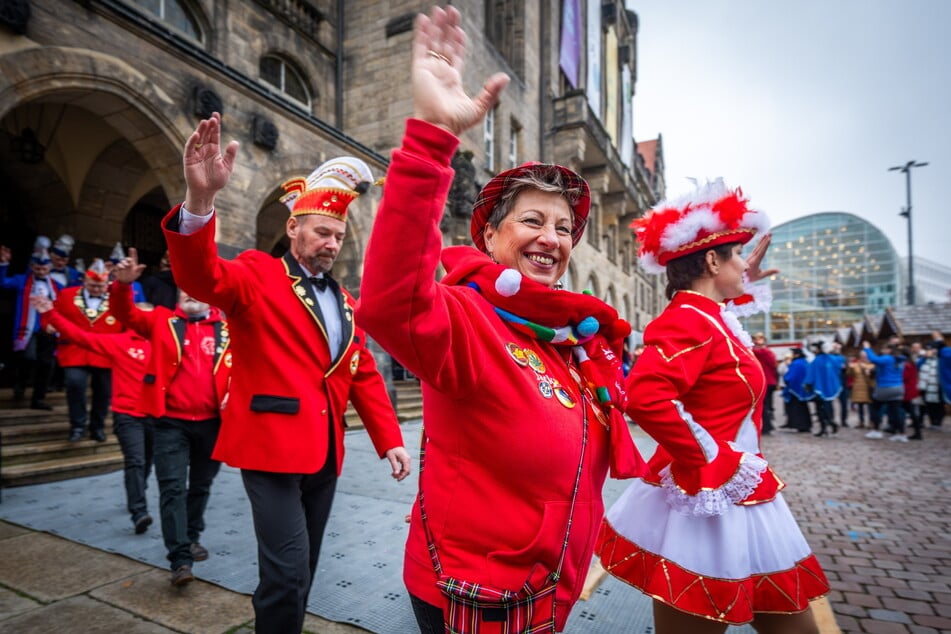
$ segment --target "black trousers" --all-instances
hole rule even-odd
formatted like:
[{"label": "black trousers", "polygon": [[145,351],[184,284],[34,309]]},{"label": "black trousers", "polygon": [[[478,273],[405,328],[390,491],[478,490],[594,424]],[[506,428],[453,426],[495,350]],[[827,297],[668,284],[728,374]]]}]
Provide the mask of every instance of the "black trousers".
[{"label": "black trousers", "polygon": [[[67,402],[71,428],[75,430],[85,431],[88,418],[90,431],[104,431],[107,416],[111,401],[112,376],[110,368],[101,368],[90,366],[72,366],[64,368],[64,372]],[[90,382],[92,389],[92,404],[90,414],[87,415],[86,390]]]},{"label": "black trousers", "polygon": [[766,385],[763,403],[762,424],[762,433],[767,434],[773,431],[774,427],[774,403],[774,393],[776,389],[776,385]]},{"label": "black trousers", "polygon": [[154,439],[153,424],[151,418],[113,412],[114,432],[119,442],[124,458],[124,479],[127,501],[127,507],[133,523],[148,513],[146,497],[147,481],[152,468]]},{"label": "black trousers", "polygon": [[938,427],[942,425],[942,421],[945,415],[945,407],[943,402],[926,402],[924,406],[929,419],[932,426]]},{"label": "black trousers", "polygon": [[221,463],[212,459],[211,455],[220,427],[220,420],[216,418],[200,421],[192,421],[166,417],[155,420],[154,431],[154,464],[159,487],[161,526],[168,559],[173,570],[184,564],[190,565],[194,563],[190,548],[191,544],[197,542],[205,527],[204,514],[210,495],[210,489]]},{"label": "black trousers", "polygon": [[411,602],[415,618],[416,618],[421,634],[444,634],[445,628],[444,616],[441,608],[425,601],[413,595],[410,595]]},{"label": "black trousers", "polygon": [[242,470],[243,483],[251,505],[258,550],[259,584],[252,598],[255,615],[255,632],[259,634],[291,634],[301,632],[309,595],[317,565],[323,535],[329,516],[337,482],[335,450],[331,436],[327,462],[318,472],[311,474],[295,474]]},{"label": "black trousers", "polygon": [[23,397],[27,385],[32,383],[31,403],[35,404],[43,402],[47,394],[57,340],[54,336],[38,330],[32,334],[26,348],[14,354],[14,394],[18,400]]}]

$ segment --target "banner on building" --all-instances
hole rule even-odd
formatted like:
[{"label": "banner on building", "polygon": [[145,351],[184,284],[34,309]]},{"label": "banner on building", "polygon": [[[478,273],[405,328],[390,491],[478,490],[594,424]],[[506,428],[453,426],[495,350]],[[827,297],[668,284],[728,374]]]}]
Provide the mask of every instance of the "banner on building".
[{"label": "banner on building", "polygon": [[628,64],[623,64],[621,72],[621,78],[622,84],[621,91],[622,113],[620,146],[619,150],[621,158],[623,164],[633,169],[633,150],[634,142],[632,128],[633,98],[632,89],[631,72]]},{"label": "banner on building", "polygon": [[586,7],[586,56],[587,60],[586,69],[586,93],[589,105],[598,119],[602,119],[602,93],[601,89],[602,73],[601,46],[601,0],[588,0]]},{"label": "banner on building", "polygon": [[582,41],[580,0],[564,0],[563,5],[561,36],[559,64],[561,69],[565,74],[568,81],[573,89],[578,88]]},{"label": "banner on building", "polygon": [[605,62],[604,66],[605,92],[604,124],[613,146],[618,147],[619,124],[618,117],[619,88],[618,83],[618,41],[615,29],[609,26],[605,38]]}]

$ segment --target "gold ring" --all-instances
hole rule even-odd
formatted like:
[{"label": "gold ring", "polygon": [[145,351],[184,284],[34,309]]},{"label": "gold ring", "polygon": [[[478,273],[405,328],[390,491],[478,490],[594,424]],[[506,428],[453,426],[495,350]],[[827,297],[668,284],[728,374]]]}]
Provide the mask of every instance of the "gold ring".
[{"label": "gold ring", "polygon": [[445,62],[450,65],[452,64],[449,58],[442,54],[434,50],[430,49],[426,52],[430,56],[441,60]]},{"label": "gold ring", "polygon": [[197,149],[202,147],[202,143],[201,142],[197,142],[195,145],[196,150]]}]

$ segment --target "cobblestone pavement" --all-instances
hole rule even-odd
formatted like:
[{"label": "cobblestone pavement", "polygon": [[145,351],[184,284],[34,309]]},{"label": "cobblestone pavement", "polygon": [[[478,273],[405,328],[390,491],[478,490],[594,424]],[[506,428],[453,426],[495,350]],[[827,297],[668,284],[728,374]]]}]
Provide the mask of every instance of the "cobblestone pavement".
[{"label": "cobblestone pavement", "polygon": [[777,431],[763,439],[763,451],[776,471],[788,484],[785,494],[804,533],[826,571],[833,589],[828,597],[842,632],[938,634],[951,631],[951,419],[945,418],[946,431],[924,429],[924,441],[899,442],[865,439],[865,429],[847,428],[830,438],[816,438],[811,434]]}]

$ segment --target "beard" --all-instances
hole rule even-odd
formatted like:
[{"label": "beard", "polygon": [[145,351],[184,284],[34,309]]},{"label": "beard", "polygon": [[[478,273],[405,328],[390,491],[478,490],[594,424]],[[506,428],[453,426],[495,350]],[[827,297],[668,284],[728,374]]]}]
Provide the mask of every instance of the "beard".
[{"label": "beard", "polygon": [[183,311],[188,315],[198,315],[209,312],[210,308],[210,305],[206,303],[198,301],[192,298],[181,301],[180,305]]},{"label": "beard", "polygon": [[307,259],[306,264],[307,268],[314,274],[330,272],[335,261],[335,255],[329,252],[321,252]]}]

